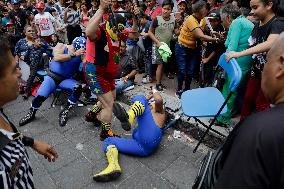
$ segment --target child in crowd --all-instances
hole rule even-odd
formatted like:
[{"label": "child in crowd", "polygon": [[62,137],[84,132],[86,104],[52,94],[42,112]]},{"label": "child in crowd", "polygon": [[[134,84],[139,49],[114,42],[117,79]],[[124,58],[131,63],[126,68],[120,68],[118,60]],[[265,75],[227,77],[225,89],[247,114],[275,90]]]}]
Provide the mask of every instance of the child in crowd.
[{"label": "child in crowd", "polygon": [[148,33],[149,36],[153,41],[154,42],[152,50],[152,64],[156,64],[157,65],[156,76],[156,88],[158,91],[162,91],[164,87],[161,83],[162,78],[163,74],[164,62],[158,51],[159,47],[163,44],[160,42],[163,42],[169,46],[174,32],[175,24],[175,19],[174,15],[172,15],[173,4],[171,0],[164,0],[163,4],[162,5],[162,15],[157,17],[153,20]]}]

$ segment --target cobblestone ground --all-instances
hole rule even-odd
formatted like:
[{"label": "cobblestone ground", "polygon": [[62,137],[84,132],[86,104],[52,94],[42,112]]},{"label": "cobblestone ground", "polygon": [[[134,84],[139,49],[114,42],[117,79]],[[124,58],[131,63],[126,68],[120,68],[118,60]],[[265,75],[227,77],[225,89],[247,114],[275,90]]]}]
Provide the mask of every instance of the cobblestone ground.
[{"label": "cobblestone ground", "polygon": [[[59,127],[58,120],[58,115],[62,106],[50,107],[52,97],[50,97],[43,105],[37,113],[36,118],[33,122],[19,129],[25,134],[54,145],[59,154],[58,160],[54,163],[50,163],[30,149],[28,150],[34,172],[34,180],[36,188],[41,189],[51,189],[58,188],[62,189],[99,188],[159,188],[163,189],[170,188],[191,188],[193,182],[197,172],[197,168],[206,150],[205,146],[195,153],[191,153],[196,142],[188,143],[169,137],[174,132],[170,128],[165,134],[160,147],[152,156],[145,158],[134,157],[120,154],[119,159],[122,169],[122,175],[118,180],[107,183],[97,183],[92,180],[92,175],[105,168],[106,164],[105,155],[102,150],[102,144],[98,136],[100,132],[99,128],[95,127],[91,124],[84,121],[84,116],[90,107],[75,107],[70,115],[70,119],[65,127]],[[19,121],[27,112],[31,103],[31,99],[24,102],[20,96],[17,100],[7,105],[4,110],[12,122],[17,126]],[[115,132],[125,137],[130,137],[130,132],[126,132],[121,129],[120,124],[114,117],[112,123]]]}]

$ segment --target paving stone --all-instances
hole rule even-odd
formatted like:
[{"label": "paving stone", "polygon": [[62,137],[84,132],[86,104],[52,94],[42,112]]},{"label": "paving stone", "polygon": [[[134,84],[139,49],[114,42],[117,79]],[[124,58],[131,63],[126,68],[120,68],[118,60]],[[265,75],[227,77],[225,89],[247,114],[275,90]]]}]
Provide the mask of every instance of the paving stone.
[{"label": "paving stone", "polygon": [[22,130],[27,130],[30,134],[31,132],[32,136],[39,135],[49,130],[54,128],[54,126],[49,123],[48,122],[43,116],[39,111],[36,115],[36,118],[31,122],[19,128]]},{"label": "paving stone", "polygon": [[92,182],[93,182],[92,177],[92,166],[86,159],[82,158],[76,160],[69,163],[69,164],[65,166],[61,169],[55,172],[51,173],[51,177],[55,180],[57,186],[61,189],[74,189],[83,188]]},{"label": "paving stone", "polygon": [[35,176],[34,177],[34,182],[35,188],[42,189],[56,189],[58,188],[55,183],[52,179],[48,173],[47,175]]},{"label": "paving stone", "polygon": [[54,147],[58,153],[58,159],[54,162],[49,162],[44,159],[44,158],[40,156],[39,158],[40,162],[42,162],[45,168],[50,173],[60,169],[61,168],[67,165],[71,162],[83,156],[75,149],[75,147],[72,143],[68,142],[64,142]]},{"label": "paving stone", "polygon": [[63,143],[67,141],[65,137],[55,128],[52,129],[45,132],[35,136],[36,139],[39,140],[43,141],[53,146]]},{"label": "paving stone", "polygon": [[113,189],[117,188],[110,182],[106,183],[99,183],[94,181],[88,185],[85,189]]},{"label": "paving stone", "polygon": [[146,158],[139,158],[139,161],[153,171],[158,174],[159,174],[162,172],[177,159],[178,159],[181,154],[181,153],[186,146],[185,145],[180,143],[181,142],[175,142],[170,145],[165,146],[163,147],[159,147],[155,153],[150,156]]},{"label": "paving stone", "polygon": [[143,189],[147,188],[148,189],[153,188],[151,189],[157,188],[166,189],[171,188],[175,188],[173,185],[166,180],[161,177],[153,172],[151,170],[144,166],[142,166],[138,168],[133,175],[127,178],[127,179],[117,186],[117,188],[124,189],[132,188],[139,189]]},{"label": "paving stone", "polygon": [[182,156],[178,159],[164,171],[161,175],[162,176],[168,180],[170,182],[176,186],[180,189],[186,189],[191,188],[198,171],[198,168],[192,163],[188,161],[188,159],[183,156]]}]

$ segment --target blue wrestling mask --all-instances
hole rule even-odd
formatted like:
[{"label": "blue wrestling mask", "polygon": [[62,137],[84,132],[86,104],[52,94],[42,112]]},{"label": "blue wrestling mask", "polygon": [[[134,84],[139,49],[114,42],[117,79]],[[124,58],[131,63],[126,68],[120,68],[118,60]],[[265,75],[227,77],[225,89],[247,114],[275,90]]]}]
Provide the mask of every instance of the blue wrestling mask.
[{"label": "blue wrestling mask", "polygon": [[75,50],[79,50],[81,48],[86,49],[86,39],[83,37],[76,37],[73,41],[72,43]]}]

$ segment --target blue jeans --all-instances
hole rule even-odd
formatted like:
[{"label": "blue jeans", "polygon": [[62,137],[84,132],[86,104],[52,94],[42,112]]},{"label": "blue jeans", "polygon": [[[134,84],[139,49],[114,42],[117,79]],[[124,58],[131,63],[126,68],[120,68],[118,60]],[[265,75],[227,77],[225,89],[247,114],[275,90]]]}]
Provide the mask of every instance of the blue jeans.
[{"label": "blue jeans", "polygon": [[118,94],[122,94],[124,89],[125,89],[133,85],[135,83],[131,80],[127,80],[126,82],[121,81],[121,79],[116,79],[115,82],[116,93]]},{"label": "blue jeans", "polygon": [[185,82],[185,86],[184,90],[188,90],[190,89],[190,85],[192,80],[195,68],[198,64],[198,57],[200,53],[199,52],[197,49],[192,49],[185,47],[182,45],[178,43],[177,43],[175,47],[175,52],[177,64],[178,72],[177,78],[178,82],[178,91],[181,91],[183,86],[184,80]]}]

